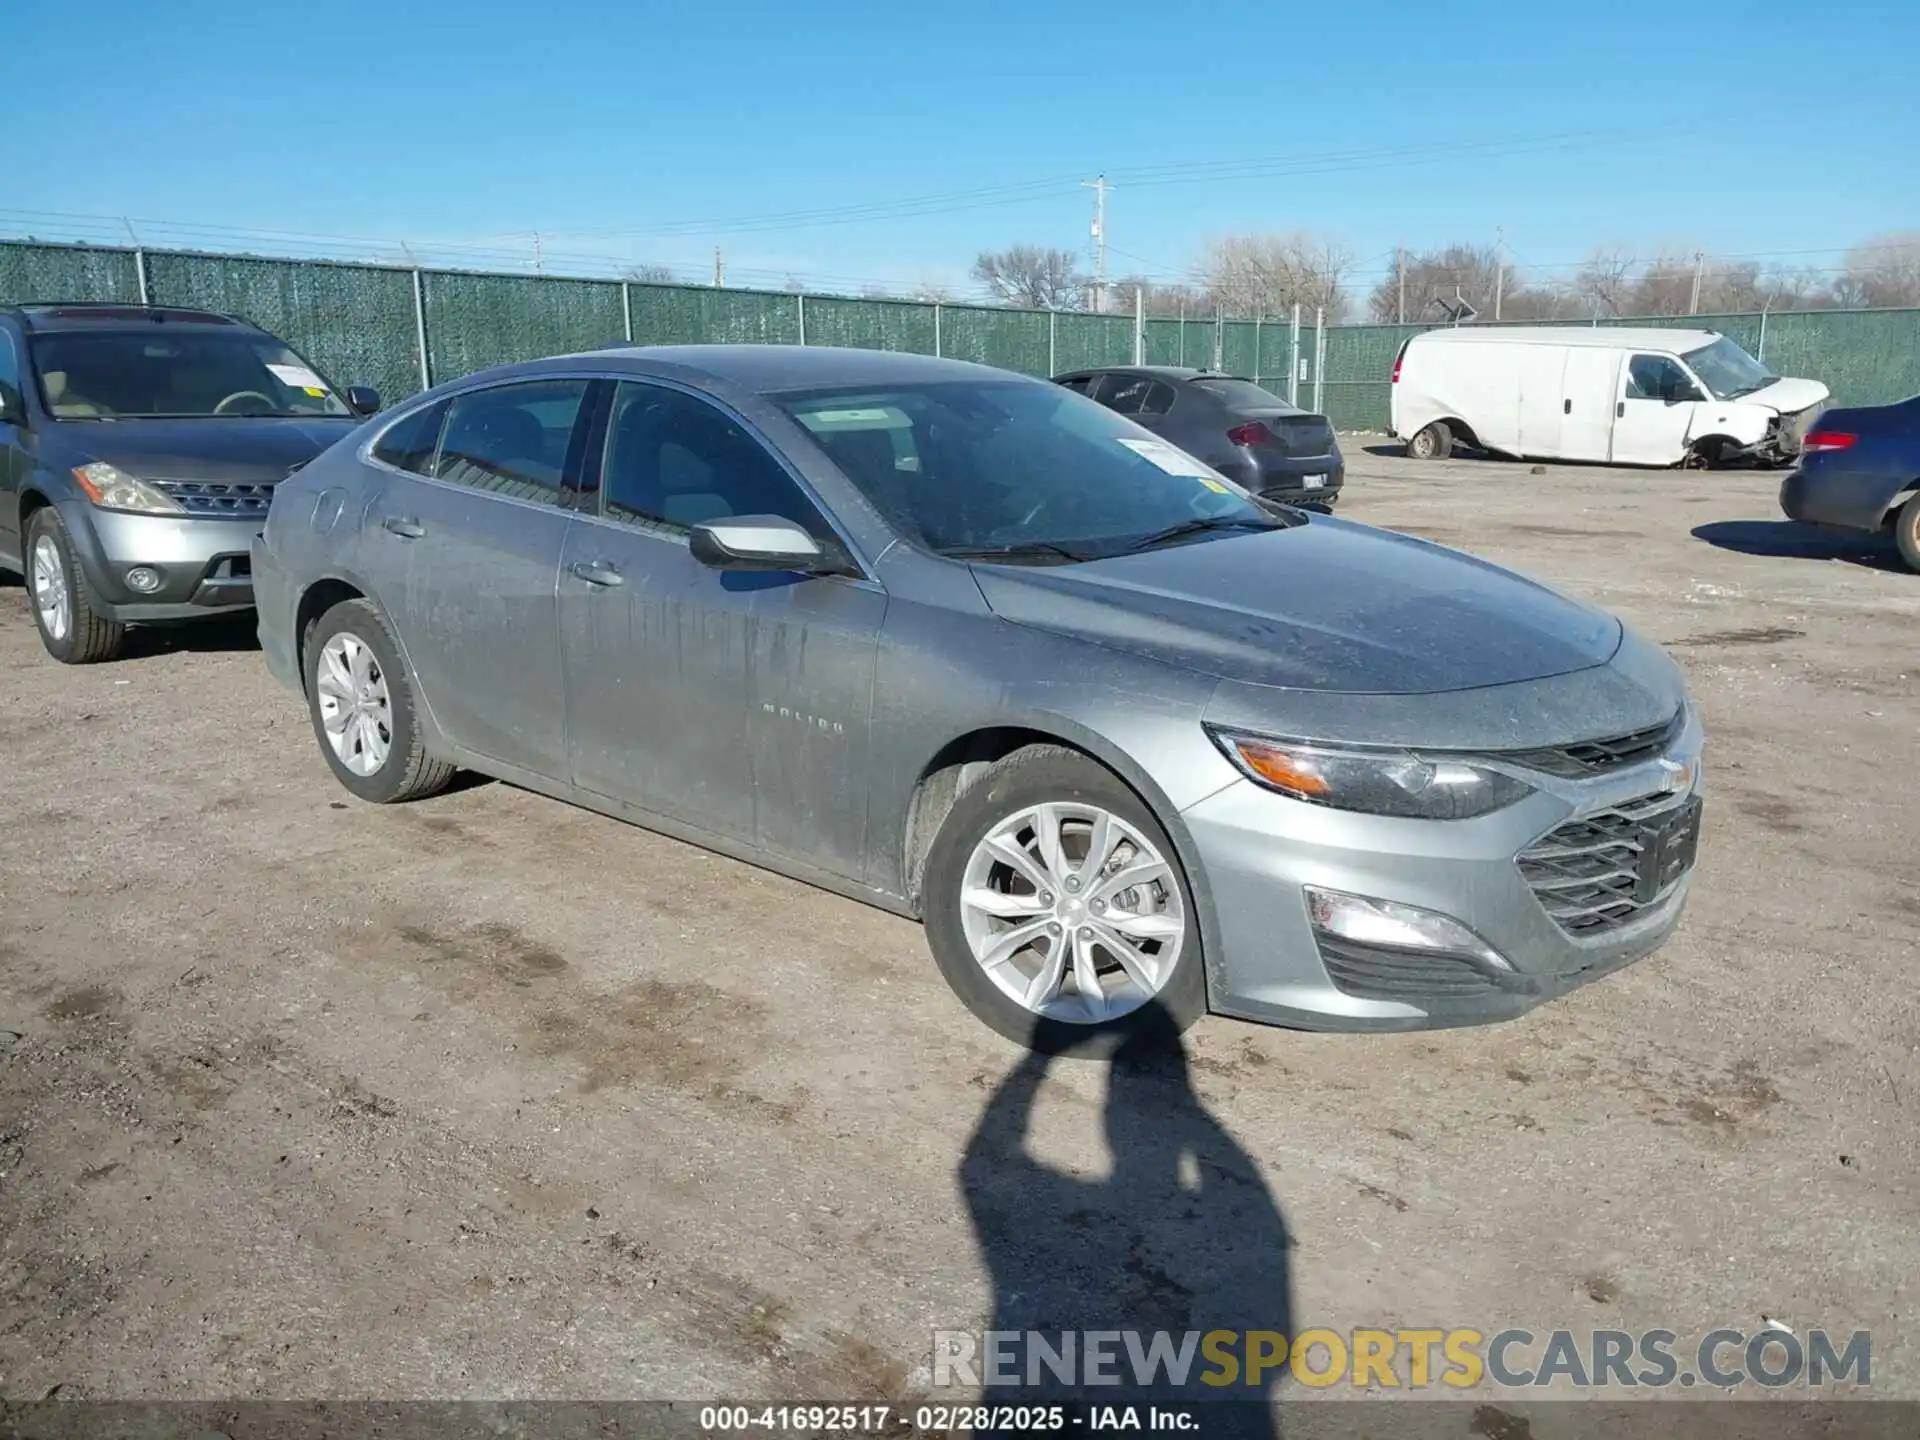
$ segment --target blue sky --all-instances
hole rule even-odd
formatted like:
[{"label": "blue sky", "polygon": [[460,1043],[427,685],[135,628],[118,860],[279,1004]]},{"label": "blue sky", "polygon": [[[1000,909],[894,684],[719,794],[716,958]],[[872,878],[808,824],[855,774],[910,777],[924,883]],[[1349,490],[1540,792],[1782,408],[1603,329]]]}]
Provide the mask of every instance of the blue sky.
[{"label": "blue sky", "polygon": [[778,284],[789,273],[846,290],[868,281],[963,280],[974,253],[1017,241],[1085,248],[1092,195],[1075,182],[1109,174],[1111,270],[1179,278],[1211,235],[1306,228],[1345,242],[1369,278],[1387,269],[1391,248],[1504,237],[1521,269],[1569,268],[1597,243],[1693,248],[1829,268],[1856,238],[1920,225],[1920,89],[1912,81],[1920,14],[1909,0],[1836,0],[1816,13],[1780,0],[1604,6],[1557,3],[1171,4],[1131,1],[920,4],[845,0],[593,4],[426,0],[251,7],[197,0],[91,0],[82,8],[18,4],[7,12],[0,132],[10,136],[0,232],[110,239],[112,227],[38,212],[133,217],[146,243],[281,250],[270,232],[341,237],[342,254],[393,253],[394,241],[467,247],[475,264],[530,257],[537,230],[549,270],[605,254],[707,269],[719,243],[734,284]]}]

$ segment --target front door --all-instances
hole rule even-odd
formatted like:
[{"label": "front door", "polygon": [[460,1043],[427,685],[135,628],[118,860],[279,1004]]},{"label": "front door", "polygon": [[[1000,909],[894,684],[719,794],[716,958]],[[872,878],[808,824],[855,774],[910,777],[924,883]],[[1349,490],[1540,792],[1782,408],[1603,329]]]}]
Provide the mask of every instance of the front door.
[{"label": "front door", "polygon": [[24,542],[18,524],[18,494],[30,465],[28,446],[30,442],[23,389],[26,379],[18,343],[5,325],[0,325],[0,563],[25,571]]},{"label": "front door", "polygon": [[824,536],[830,532],[816,504],[769,449],[734,418],[703,398],[661,385],[622,383],[616,393],[600,477],[598,514],[582,513],[567,538],[560,579],[560,616],[573,780],[582,787],[852,878],[864,874],[866,766],[877,639],[886,605],[884,593],[866,579],[718,572],[693,559],[686,539],[692,524],[729,515],[772,514],[789,518]]},{"label": "front door", "polygon": [[1698,391],[1685,370],[1672,357],[1653,354],[1633,354],[1622,368],[1615,406],[1611,458],[1615,464],[1672,465],[1684,459]]},{"label": "front door", "polygon": [[573,513],[563,503],[562,478],[578,448],[590,380],[566,378],[522,382],[461,393],[448,402],[437,443],[416,473],[394,473],[367,516],[365,532],[370,571],[396,578],[383,594],[424,698],[443,735],[461,748],[546,778],[564,779],[567,772],[557,590],[562,551]]}]

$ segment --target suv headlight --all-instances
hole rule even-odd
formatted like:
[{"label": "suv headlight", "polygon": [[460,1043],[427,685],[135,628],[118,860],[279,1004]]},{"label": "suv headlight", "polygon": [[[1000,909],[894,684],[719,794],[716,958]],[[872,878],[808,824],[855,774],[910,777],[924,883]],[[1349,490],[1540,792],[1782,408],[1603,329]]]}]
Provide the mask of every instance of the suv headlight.
[{"label": "suv headlight", "polygon": [[183,513],[183,508],[171,497],[149,483],[130,475],[108,462],[93,462],[73,469],[72,473],[89,500],[100,508],[145,513]]},{"label": "suv headlight", "polygon": [[1233,763],[1255,783],[1297,800],[1360,813],[1431,819],[1467,819],[1498,810],[1532,793],[1532,787],[1522,780],[1468,759],[1420,755],[1411,751],[1338,749],[1251,735],[1208,726],[1209,735]]}]

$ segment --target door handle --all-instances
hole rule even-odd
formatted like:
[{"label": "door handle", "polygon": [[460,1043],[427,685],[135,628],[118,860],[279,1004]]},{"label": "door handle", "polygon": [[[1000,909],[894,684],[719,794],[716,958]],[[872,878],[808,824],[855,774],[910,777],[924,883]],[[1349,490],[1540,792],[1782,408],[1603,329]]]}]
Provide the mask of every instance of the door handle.
[{"label": "door handle", "polygon": [[1570,398],[1563,401],[1563,414],[1570,415],[1572,407]]},{"label": "door handle", "polygon": [[1625,411],[1624,400],[1616,401],[1616,418],[1624,418]]},{"label": "door handle", "polygon": [[403,539],[421,538],[426,532],[424,526],[412,517],[390,517],[383,521],[384,528],[391,533]]},{"label": "door handle", "polygon": [[617,568],[603,562],[576,561],[570,567],[571,573],[590,584],[602,587],[615,587],[623,584],[623,577]]}]

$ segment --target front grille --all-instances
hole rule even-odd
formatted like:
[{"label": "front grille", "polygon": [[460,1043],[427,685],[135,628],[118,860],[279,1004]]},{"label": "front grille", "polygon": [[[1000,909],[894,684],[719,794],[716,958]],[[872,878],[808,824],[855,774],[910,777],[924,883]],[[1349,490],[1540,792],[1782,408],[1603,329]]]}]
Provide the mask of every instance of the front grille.
[{"label": "front grille", "polygon": [[222,483],[216,482],[156,480],[153,484],[176,501],[190,516],[263,517],[268,513],[274,490],[274,483]]},{"label": "front grille", "polygon": [[1501,758],[1560,777],[1580,778],[1652,759],[1664,753],[1678,736],[1683,726],[1683,713],[1678,712],[1660,725],[1611,738],[1518,752],[1504,752]]},{"label": "front grille", "polygon": [[1412,1002],[1468,999],[1498,988],[1493,979],[1476,962],[1460,956],[1402,950],[1363,944],[1323,933],[1316,936],[1323,964],[1336,989],[1359,998]]},{"label": "front grille", "polygon": [[1518,869],[1548,914],[1566,934],[1588,938],[1627,923],[1644,910],[1664,902],[1684,877],[1684,873],[1651,897],[1639,895],[1641,859],[1649,839],[1649,826],[1659,824],[1688,802],[1686,797],[1659,791],[1565,823],[1523,850],[1517,858]]}]

